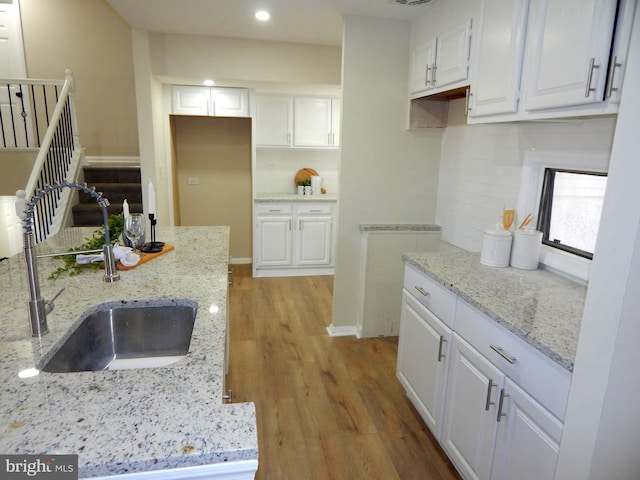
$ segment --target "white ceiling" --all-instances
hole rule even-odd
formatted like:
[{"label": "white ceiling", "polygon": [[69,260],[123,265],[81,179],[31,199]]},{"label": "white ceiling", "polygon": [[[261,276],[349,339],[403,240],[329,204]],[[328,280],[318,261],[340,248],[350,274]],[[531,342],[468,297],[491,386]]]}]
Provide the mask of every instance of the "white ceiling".
[{"label": "white ceiling", "polygon": [[[399,5],[393,0],[107,0],[110,5],[133,27],[155,32],[202,35],[318,44],[323,45],[342,45],[342,15],[350,14],[407,20],[423,14],[427,5]],[[269,22],[259,22],[253,17],[255,10],[266,9],[272,14]]]}]

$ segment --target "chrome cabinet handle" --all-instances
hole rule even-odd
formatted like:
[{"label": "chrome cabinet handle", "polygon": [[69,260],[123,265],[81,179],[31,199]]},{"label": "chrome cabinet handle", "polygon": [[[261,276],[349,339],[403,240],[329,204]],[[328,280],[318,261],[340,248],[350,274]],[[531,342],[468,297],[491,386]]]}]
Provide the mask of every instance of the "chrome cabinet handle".
[{"label": "chrome cabinet handle", "polygon": [[426,290],[419,286],[415,286],[414,288],[424,296],[429,296],[429,292],[426,291]]},{"label": "chrome cabinet handle", "polygon": [[502,388],[500,394],[498,409],[496,420],[498,422],[500,422],[501,418],[505,416],[507,415],[503,412],[502,414],[504,400],[505,398],[509,398],[509,394],[505,394],[504,388]]},{"label": "chrome cabinet handle", "polygon": [[432,66],[432,79],[431,81],[433,86],[437,85],[436,84],[436,69],[437,67],[435,63]]},{"label": "chrome cabinet handle", "polygon": [[429,86],[430,82],[430,73],[431,67],[428,63],[426,66],[425,73],[425,86]]},{"label": "chrome cabinet handle", "polygon": [[470,101],[472,94],[469,89],[468,87],[465,91],[465,116],[468,115],[469,111],[471,111],[470,102]]},{"label": "chrome cabinet handle", "polygon": [[504,352],[503,348],[490,344],[490,348],[497,353],[504,359],[511,364],[513,364],[516,362],[516,358],[511,356]]},{"label": "chrome cabinet handle", "polygon": [[606,93],[605,98],[611,98],[612,92],[620,90],[617,88],[613,88],[615,69],[622,66],[622,63],[617,63],[617,56],[614,55],[611,59],[609,67],[609,77],[607,81],[607,89]]},{"label": "chrome cabinet handle", "polygon": [[593,78],[593,73],[595,69],[599,69],[599,65],[595,65],[595,58],[591,57],[589,62],[587,83],[586,81],[585,97],[589,97],[591,92],[595,92],[596,90],[597,89],[591,87],[592,82]]},{"label": "chrome cabinet handle", "polygon": [[448,341],[444,338],[445,337],[441,335],[439,341],[438,357],[437,360],[439,362],[444,358],[447,356],[443,354],[443,345]]},{"label": "chrome cabinet handle", "polygon": [[292,229],[292,222],[290,218],[288,221],[289,231],[293,230]]},{"label": "chrome cabinet handle", "polygon": [[495,405],[495,402],[492,402],[491,399],[492,388],[498,385],[491,380],[493,379],[490,379],[488,385],[486,398],[485,407],[485,411],[489,411],[491,405]]}]

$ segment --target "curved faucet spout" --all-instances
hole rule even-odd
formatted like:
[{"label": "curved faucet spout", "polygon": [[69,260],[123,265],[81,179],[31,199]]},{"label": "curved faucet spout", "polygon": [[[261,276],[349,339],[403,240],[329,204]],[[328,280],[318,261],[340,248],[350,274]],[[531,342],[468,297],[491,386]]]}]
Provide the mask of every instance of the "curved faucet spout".
[{"label": "curved faucet spout", "polygon": [[[102,208],[105,236],[105,243],[103,250],[105,266],[104,281],[110,283],[120,280],[120,276],[116,269],[116,263],[110,239],[110,233],[108,223],[108,209],[109,201],[103,197],[101,192],[96,192],[94,187],[88,187],[86,183],[82,184],[64,181],[59,183],[46,187],[35,194],[26,205],[22,218],[23,222],[23,245],[29,290],[29,297],[28,308],[30,321],[31,335],[35,337],[48,333],[46,314],[51,309],[47,307],[48,303],[41,297],[37,267],[37,257],[35,251],[34,225],[36,204],[44,197],[52,191],[67,188],[73,188],[84,192],[92,196]],[[26,193],[20,189],[16,194],[18,198],[17,204],[22,203],[23,206]]]}]

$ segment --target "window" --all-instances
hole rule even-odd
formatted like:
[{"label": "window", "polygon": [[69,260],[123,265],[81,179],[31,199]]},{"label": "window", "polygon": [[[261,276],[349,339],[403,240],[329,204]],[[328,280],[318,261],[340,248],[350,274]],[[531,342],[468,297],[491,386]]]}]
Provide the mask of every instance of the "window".
[{"label": "window", "polygon": [[537,228],[543,232],[543,244],[587,258],[591,259],[594,251],[607,181],[607,175],[604,173],[545,168],[544,177],[540,202],[539,219]]}]

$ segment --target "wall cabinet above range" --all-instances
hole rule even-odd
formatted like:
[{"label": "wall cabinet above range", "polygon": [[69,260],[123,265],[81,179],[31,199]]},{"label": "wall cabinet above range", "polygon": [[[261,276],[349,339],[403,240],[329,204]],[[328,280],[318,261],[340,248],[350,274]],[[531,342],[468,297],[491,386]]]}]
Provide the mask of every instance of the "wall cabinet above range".
[{"label": "wall cabinet above range", "polygon": [[339,144],[340,114],[340,100],[335,98],[321,97],[299,97],[268,95],[257,95],[256,100],[256,146],[270,147],[337,148]]},{"label": "wall cabinet above range", "polygon": [[174,85],[172,88],[172,114],[184,115],[215,116],[238,117],[249,117],[249,95],[247,89],[226,87],[209,87]]},{"label": "wall cabinet above range", "polygon": [[454,27],[435,36],[426,42],[418,46],[412,51],[411,60],[410,95],[415,97],[440,92],[445,88],[454,88],[468,84],[469,59],[471,36],[471,18]]}]

